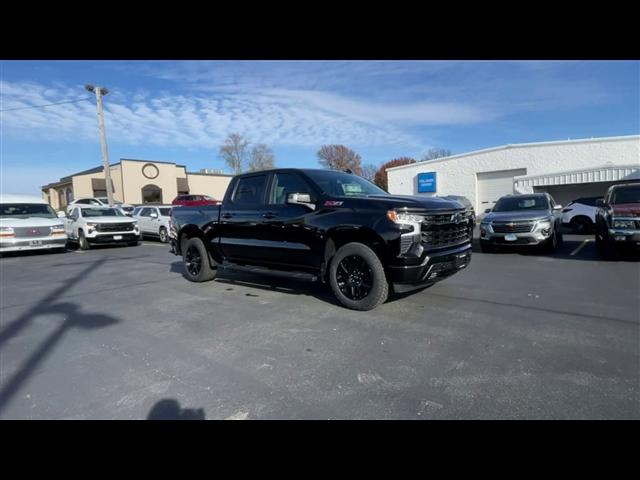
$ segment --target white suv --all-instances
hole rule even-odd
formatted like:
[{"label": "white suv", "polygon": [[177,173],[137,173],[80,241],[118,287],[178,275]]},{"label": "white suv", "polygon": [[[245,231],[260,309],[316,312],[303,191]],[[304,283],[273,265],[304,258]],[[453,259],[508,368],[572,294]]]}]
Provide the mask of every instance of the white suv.
[{"label": "white suv", "polygon": [[137,220],[127,216],[118,208],[111,207],[74,205],[71,208],[66,221],[66,230],[69,240],[77,241],[82,251],[90,248],[91,244],[120,243],[126,243],[132,246],[137,245],[140,239],[140,232]]},{"label": "white suv", "polygon": [[59,218],[49,204],[41,198],[21,195],[0,195],[0,253],[16,251],[47,249],[64,253],[67,240],[63,220]]},{"label": "white suv", "polygon": [[146,235],[156,237],[163,243],[167,243],[169,240],[170,225],[169,224],[172,205],[156,205],[152,206],[139,206],[135,208],[132,215],[134,219],[138,220],[139,227],[142,235]]},{"label": "white suv", "polygon": [[574,200],[567,204],[563,210],[562,220],[563,226],[567,227],[577,234],[584,234],[593,232],[595,224],[595,217],[597,210],[596,200],[602,200],[603,197],[585,197]]}]

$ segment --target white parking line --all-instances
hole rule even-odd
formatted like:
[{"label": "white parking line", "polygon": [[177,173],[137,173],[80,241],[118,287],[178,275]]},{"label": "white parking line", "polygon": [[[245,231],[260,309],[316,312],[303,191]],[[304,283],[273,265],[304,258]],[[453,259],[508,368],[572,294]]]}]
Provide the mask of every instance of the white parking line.
[{"label": "white parking line", "polygon": [[573,256],[577,254],[586,244],[592,241],[592,239],[586,239],[575,249],[569,254],[572,256]]}]

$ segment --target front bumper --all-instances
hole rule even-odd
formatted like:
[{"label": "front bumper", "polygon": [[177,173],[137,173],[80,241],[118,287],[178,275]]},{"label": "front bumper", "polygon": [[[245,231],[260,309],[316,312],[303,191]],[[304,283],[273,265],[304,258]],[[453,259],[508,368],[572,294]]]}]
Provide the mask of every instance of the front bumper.
[{"label": "front bumper", "polygon": [[461,246],[441,252],[431,254],[427,253],[421,263],[417,265],[409,265],[399,266],[391,265],[387,266],[387,277],[389,281],[393,286],[395,292],[400,293],[422,288],[433,284],[452,275],[470,264],[472,247],[470,242]]},{"label": "front bumper", "polygon": [[91,244],[96,244],[119,243],[125,242],[140,241],[140,234],[138,233],[126,232],[120,233],[114,232],[116,233],[111,233],[97,234],[93,236],[85,236],[86,240]]},{"label": "front bumper", "polygon": [[633,244],[640,245],[640,230],[630,229],[618,229],[612,228],[608,230],[611,239],[613,239],[616,243],[623,242]]},{"label": "front bumper", "polygon": [[[500,233],[490,232],[487,230],[483,230],[481,226],[480,235],[480,240],[488,243],[502,246],[503,245],[513,245],[517,246],[528,245],[539,245],[544,243],[550,239],[552,233],[550,230],[549,235],[544,235],[541,231],[507,234],[509,233]],[[507,240],[504,238],[508,235],[515,235],[515,240]]]},{"label": "front bumper", "polygon": [[67,236],[62,236],[32,238],[28,239],[20,238],[2,239],[0,242],[0,253],[18,251],[39,250],[61,248],[65,248],[67,241]]}]

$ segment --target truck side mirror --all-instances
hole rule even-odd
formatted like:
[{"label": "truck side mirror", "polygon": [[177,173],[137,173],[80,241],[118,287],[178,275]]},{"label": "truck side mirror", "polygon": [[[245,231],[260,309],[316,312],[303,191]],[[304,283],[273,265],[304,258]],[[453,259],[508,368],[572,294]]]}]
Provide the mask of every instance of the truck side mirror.
[{"label": "truck side mirror", "polygon": [[158,218],[158,214],[155,212],[151,212],[150,215],[150,217],[156,219]]},{"label": "truck side mirror", "polygon": [[310,194],[304,193],[289,193],[287,196],[287,204],[302,205],[314,211],[316,207],[314,203],[311,202],[311,198]]},{"label": "truck side mirror", "polygon": [[556,204],[553,208],[553,210],[561,210],[563,208],[562,205],[557,204],[557,206]]},{"label": "truck side mirror", "polygon": [[57,217],[60,218],[66,218],[67,216],[65,212],[64,211],[61,211],[57,212]]}]

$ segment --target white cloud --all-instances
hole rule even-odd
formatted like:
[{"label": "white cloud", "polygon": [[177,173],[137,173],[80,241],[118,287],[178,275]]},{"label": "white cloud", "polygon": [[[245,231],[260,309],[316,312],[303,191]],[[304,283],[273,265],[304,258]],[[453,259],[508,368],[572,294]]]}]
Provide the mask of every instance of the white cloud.
[{"label": "white cloud", "polygon": [[[483,121],[483,112],[463,105],[423,102],[412,104],[367,102],[325,92],[279,89],[239,91],[235,89],[213,93],[197,92],[190,95],[173,95],[151,96],[146,91],[105,98],[105,116],[109,141],[167,147],[199,148],[216,148],[228,133],[235,131],[247,134],[252,141],[291,146],[314,146],[325,143],[345,143],[369,146],[403,144],[416,145],[421,143],[401,128],[407,125],[439,125]],[[3,135],[56,140],[95,140],[97,135],[95,104],[91,101],[44,108],[7,111],[1,114]],[[3,81],[0,85],[3,109],[17,108],[78,98],[77,89],[53,87],[32,83],[14,83]]]}]

